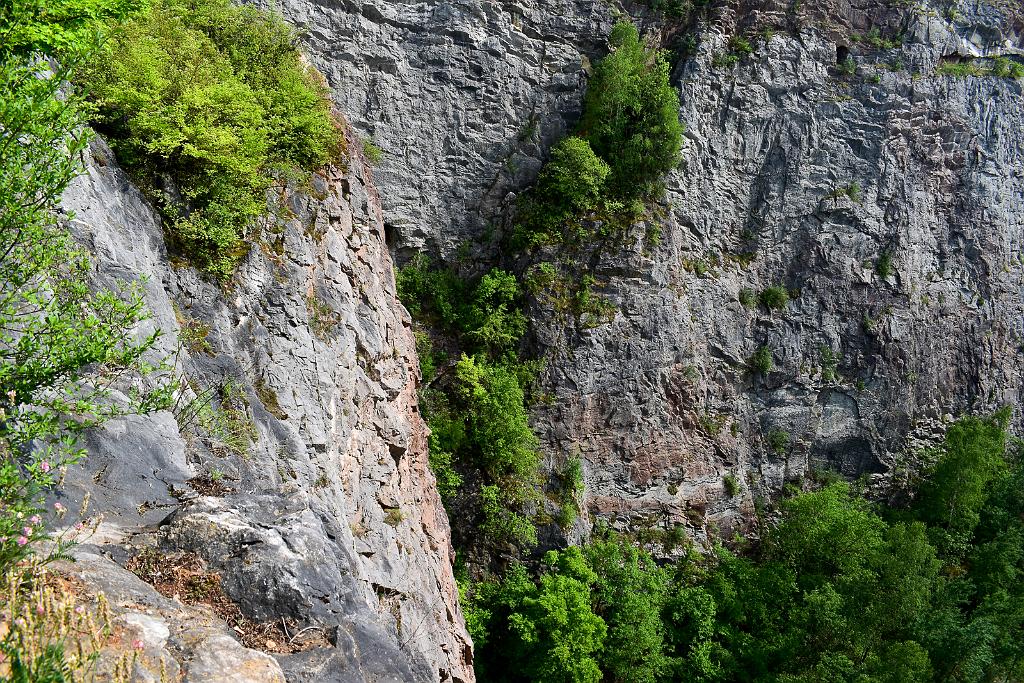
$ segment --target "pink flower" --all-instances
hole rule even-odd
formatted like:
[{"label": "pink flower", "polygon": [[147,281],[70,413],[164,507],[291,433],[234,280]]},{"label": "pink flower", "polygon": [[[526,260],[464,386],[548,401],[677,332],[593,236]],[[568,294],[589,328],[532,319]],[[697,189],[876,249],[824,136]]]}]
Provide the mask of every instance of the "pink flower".
[{"label": "pink flower", "polygon": [[23,546],[27,544],[29,539],[24,536],[19,536],[16,541],[19,546]]},{"label": "pink flower", "polygon": [[37,614],[42,615],[45,613],[45,609],[42,605],[38,605],[36,609],[37,613]]},{"label": "pink flower", "polygon": [[29,521],[34,525],[38,525],[41,521],[41,519],[39,515],[33,515],[30,519]]},{"label": "pink flower", "polygon": [[40,464],[40,468],[42,472],[46,473],[50,471],[51,467],[51,466],[49,462],[45,460],[43,460]]},{"label": "pink flower", "polygon": [[54,504],[54,509],[59,512],[63,512],[67,508],[63,505],[59,502],[58,502]]},{"label": "pink flower", "polygon": [[137,650],[143,650],[144,648],[144,644],[142,640],[141,639],[137,639],[133,641],[133,648]]},{"label": "pink flower", "polygon": [[74,525],[74,529],[78,531],[83,530],[84,526],[82,522],[78,522]]},{"label": "pink flower", "polygon": [[22,531],[23,531],[24,536],[31,536],[33,530],[31,526],[25,526]]},{"label": "pink flower", "polygon": [[80,614],[84,613],[85,609],[82,605],[78,605],[79,606],[76,606],[74,612],[75,610],[76,614]]}]

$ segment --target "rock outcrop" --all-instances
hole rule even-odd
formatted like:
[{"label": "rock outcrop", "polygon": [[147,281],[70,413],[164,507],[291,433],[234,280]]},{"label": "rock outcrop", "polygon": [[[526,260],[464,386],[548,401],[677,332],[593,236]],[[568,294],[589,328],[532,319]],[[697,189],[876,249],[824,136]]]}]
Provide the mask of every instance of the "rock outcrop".
[{"label": "rock outcrop", "polygon": [[[1021,59],[1021,18],[1012,3],[891,4],[872,2],[789,3],[755,0],[715,5],[695,27],[697,49],[674,70],[688,129],[682,166],[670,177],[659,209],[660,242],[646,242],[642,225],[619,252],[603,256],[594,269],[599,291],[618,307],[614,321],[593,329],[567,329],[538,315],[535,327],[538,350],[549,357],[541,390],[557,400],[536,410],[534,423],[553,466],[571,453],[583,454],[591,512],[621,525],[670,527],[683,523],[699,538],[714,524],[722,532],[750,517],[755,499],[821,468],[851,475],[892,473],[918,444],[930,442],[946,417],[1019,400],[1021,317],[1021,83],[1010,78],[941,76],[938,66],[975,57]],[[487,248],[511,208],[509,193],[523,189],[535,175],[548,145],[572,129],[589,65],[602,51],[616,9],[603,2],[514,3],[470,2],[399,4],[378,0],[362,3],[288,0],[280,8],[307,33],[306,45],[330,81],[338,104],[385,151],[380,176],[385,220],[399,256],[422,248],[445,259],[463,255],[503,259]],[[776,285],[790,289],[791,301],[783,311],[740,305],[740,292]],[[643,7],[626,6],[654,36],[679,34]],[[765,376],[749,372],[746,359],[763,345],[772,352],[774,369]],[[729,38],[740,32],[750,37],[754,51],[728,66]],[[737,477],[738,495],[728,492],[726,475]]]},{"label": "rock outcrop", "polygon": [[[1023,380],[1024,100],[1021,81],[1003,77],[942,75],[939,67],[977,59],[981,73],[999,56],[1024,63],[1024,22],[1010,2],[882,3],[858,0],[799,3],[745,0],[715,5],[694,27],[696,46],[674,69],[687,130],[682,162],[645,224],[591,262],[597,292],[616,305],[613,319],[596,327],[562,324],[533,301],[533,346],[547,358],[539,389],[554,400],[535,407],[532,421],[553,470],[570,454],[583,456],[589,513],[573,534],[581,538],[596,517],[621,527],[685,528],[698,540],[747,524],[757,499],[824,468],[882,483],[908,467],[917,447],[934,439],[950,416],[1019,402]],[[311,61],[326,75],[339,109],[384,152],[373,187],[362,160],[277,194],[276,214],[226,290],[168,259],[158,219],[100,143],[64,202],[104,284],[144,275],[147,302],[187,385],[174,412],[118,420],[91,436],[87,464],[69,475],[66,496],[109,511],[79,570],[83,582],[124,594],[123,613],[142,624],[146,652],[167,655],[187,678],[202,679],[179,623],[193,609],[144,591],[122,567],[142,548],[195,554],[248,619],[322,631],[329,644],[272,656],[222,642],[235,658],[296,681],[472,681],[472,650],[456,598],[448,524],[427,465],[425,428],[416,408],[417,364],[408,316],[395,300],[391,258],[423,250],[442,258],[522,266],[494,249],[517,194],[535,178],[549,146],[573,129],[591,61],[601,57],[616,13],[629,10],[655,40],[681,33],[643,6],[616,7],[604,0],[397,2],[386,0],[281,0],[274,5],[302,30]],[[789,302],[772,311],[756,302],[763,289],[785,287]],[[761,347],[773,357],[770,371],[754,371],[748,360]],[[735,54],[731,36],[743,32],[754,46],[750,55]],[[203,638],[231,635],[213,621]]]},{"label": "rock outcrop", "polygon": [[[62,208],[73,213],[72,231],[92,254],[96,283],[107,286],[144,277],[145,301],[154,315],[149,324],[165,331],[158,354],[171,358],[182,384],[174,411],[117,420],[90,434],[86,461],[69,472],[64,493],[69,508],[90,496],[92,508],[105,514],[97,533],[84,548],[82,577],[98,587],[115,586],[123,602],[151,605],[142,614],[154,624],[142,632],[146,651],[173,656],[166,665],[195,680],[472,681],[472,649],[458,605],[448,524],[427,463],[426,428],[416,409],[418,367],[408,315],[395,298],[393,269],[385,243],[378,198],[364,160],[353,151],[345,168],[332,168],[311,178],[307,188],[277,188],[273,214],[230,284],[220,287],[184,264],[169,261],[158,216],[113,161],[109,150],[98,141],[87,156],[87,172],[67,190]],[[245,617],[255,623],[283,623],[285,635],[314,631],[322,636],[316,646],[301,652],[248,653],[244,658],[263,673],[216,678],[188,626],[189,608],[154,594],[136,595],[139,581],[101,554],[129,565],[142,552],[169,558],[182,551],[196,555]],[[210,632],[222,640],[233,634],[223,626]],[[145,634],[164,634],[158,644]]]}]

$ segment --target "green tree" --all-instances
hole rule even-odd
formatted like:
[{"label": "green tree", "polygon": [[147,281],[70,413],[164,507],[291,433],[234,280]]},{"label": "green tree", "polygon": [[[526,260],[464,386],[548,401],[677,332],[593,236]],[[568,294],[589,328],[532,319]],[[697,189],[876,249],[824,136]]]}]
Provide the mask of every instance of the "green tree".
[{"label": "green tree", "polygon": [[522,566],[514,566],[504,581],[492,591],[490,598],[492,616],[490,624],[491,644],[499,646],[481,653],[487,675],[494,681],[549,683],[598,683],[601,679],[601,671],[596,658],[601,649],[607,630],[605,623],[591,608],[591,586],[597,579],[579,548],[569,548],[560,552],[551,551],[545,555],[545,568],[536,584],[530,580]]},{"label": "green tree", "polygon": [[236,8],[226,0],[156,0],[149,12],[124,24],[80,80],[90,89],[97,108],[96,123],[123,162],[166,216],[172,241],[202,269],[225,279],[248,250],[246,239],[252,235],[258,218],[266,212],[266,193],[273,177],[315,170],[336,154],[341,138],[332,118],[324,82],[300,60],[291,31],[276,15],[248,8]]},{"label": "green tree", "polygon": [[123,19],[143,11],[147,5],[147,0],[6,0],[0,6],[0,59],[16,55],[25,56],[40,54],[59,58],[64,62],[91,53],[111,22]]},{"label": "green tree", "polygon": [[[80,169],[79,160],[89,141],[80,97],[65,87],[75,61],[66,50],[86,55],[96,22],[90,16],[72,22],[73,8],[106,7],[101,3],[50,3],[47,7],[18,1],[0,8],[0,30],[8,39],[0,50],[0,270],[0,582],[11,606],[31,599],[40,564],[64,554],[68,543],[58,538],[34,564],[23,562],[50,537],[46,527],[50,513],[43,509],[43,493],[57,485],[60,470],[85,456],[79,440],[83,432],[119,415],[168,407],[174,385],[156,371],[165,369],[158,359],[146,360],[160,333],[143,331],[148,316],[139,288],[127,283],[106,291],[90,287],[88,260],[55,213],[63,193]],[[66,626],[47,621],[42,604],[34,609],[39,622],[35,627],[9,615],[0,636],[0,659],[8,663],[17,681],[63,680],[81,668],[63,654]],[[33,659],[27,658],[22,642],[44,640],[47,649]],[[65,58],[59,66],[47,67],[36,52],[60,53]]]},{"label": "green tree", "polygon": [[931,526],[937,544],[942,551],[953,554],[963,553],[980,519],[980,513],[989,493],[989,484],[1005,466],[1003,455],[1005,449],[1006,433],[1010,412],[1006,409],[988,418],[964,417],[948,428],[943,443],[935,453],[937,460],[922,484],[915,506],[919,518]]},{"label": "green tree", "polygon": [[683,127],[679,120],[679,96],[669,81],[669,65],[663,54],[644,45],[635,26],[631,22],[623,21],[614,26],[609,41],[613,52],[598,63],[589,82],[584,102],[584,113],[579,125],[579,135],[588,141],[596,154],[607,162],[611,169],[608,184],[614,194],[623,197],[637,197],[646,195],[655,190],[662,176],[676,166],[679,160]]},{"label": "green tree", "polygon": [[593,589],[593,609],[607,623],[608,633],[600,660],[605,681],[627,683],[656,683],[668,669],[669,662],[664,652],[665,626],[661,614],[667,597],[668,577],[649,554],[624,539],[613,536],[607,540],[593,542],[585,548],[585,557],[597,577]]}]

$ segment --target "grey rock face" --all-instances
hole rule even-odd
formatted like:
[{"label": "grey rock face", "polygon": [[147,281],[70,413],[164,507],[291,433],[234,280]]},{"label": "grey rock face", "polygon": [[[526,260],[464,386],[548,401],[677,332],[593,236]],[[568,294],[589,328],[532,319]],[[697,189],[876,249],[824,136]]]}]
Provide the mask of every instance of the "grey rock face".
[{"label": "grey rock face", "polygon": [[[70,471],[65,492],[72,504],[89,495],[94,509],[105,513],[94,551],[125,557],[137,536],[166,550],[194,550],[221,576],[221,585],[248,618],[266,622],[288,618],[328,634],[333,646],[268,660],[291,680],[473,681],[471,646],[457,602],[448,525],[427,461],[426,430],[415,405],[418,369],[408,315],[395,299],[393,269],[385,244],[378,198],[361,157],[353,155],[348,169],[329,169],[302,192],[280,189],[275,197],[276,215],[253,239],[253,249],[228,287],[213,284],[182,263],[170,264],[157,216],[111,160],[110,151],[97,142],[87,159],[87,172],[66,192],[64,209],[75,213],[72,229],[92,254],[98,285],[146,276],[145,295],[154,318],[146,324],[166,330],[159,352],[170,354],[183,387],[174,411],[119,420],[90,435],[86,462]],[[187,680],[244,680],[213,671],[217,649],[201,675],[175,654]]]},{"label": "grey rock face", "polygon": [[[1010,3],[962,3],[952,21],[944,6],[894,7],[875,2],[814,3],[794,13],[791,3],[755,0],[716,10],[700,31],[698,54],[675,69],[687,131],[683,165],[670,178],[661,211],[659,244],[644,243],[642,225],[620,250],[596,264],[597,288],[619,307],[614,321],[594,329],[567,329],[538,315],[537,346],[550,357],[542,389],[558,400],[537,409],[534,421],[553,468],[574,451],[584,456],[590,512],[621,525],[686,525],[700,538],[712,523],[723,532],[749,518],[754,499],[818,468],[851,474],[892,472],[919,445],[934,439],[946,417],[1018,401],[1021,382],[1021,132],[1024,128],[1020,82],[992,77],[959,79],[934,73],[942,61],[1021,54],[1022,18]],[[601,55],[612,11],[601,3],[348,3],[290,0],[281,9],[308,32],[307,45],[330,79],[337,102],[385,151],[380,179],[386,216],[399,252],[423,248],[445,257],[466,240],[488,241],[489,227],[509,208],[507,193],[523,188],[539,169],[546,146],[572,128],[589,58]],[[712,63],[737,29],[759,34],[768,25],[775,34],[732,69]],[[775,284],[793,290],[786,310],[747,309],[737,301],[743,288],[758,292]],[[765,377],[747,371],[747,359],[761,345],[771,349],[775,368]],[[851,41],[874,27],[900,45],[891,49]],[[849,53],[857,72],[846,78],[836,66]],[[726,493],[726,474],[737,477],[739,495]],[[891,257],[893,271],[882,278],[878,262]]]},{"label": "grey rock face", "polygon": [[98,663],[97,678],[103,681],[112,672],[106,667],[120,656],[132,663],[132,681],[184,680],[217,683],[282,683],[286,680],[280,665],[270,655],[241,646],[221,620],[207,610],[187,607],[175,600],[166,598],[131,573],[111,561],[92,552],[78,552],[75,563],[62,568],[63,572],[78,579],[90,593],[104,595],[110,607],[113,625],[121,634],[112,651],[106,651]]},{"label": "grey rock face", "polygon": [[402,251],[428,250],[447,255],[464,242],[478,239],[500,216],[507,193],[528,183],[539,169],[543,149],[566,134],[578,114],[589,56],[603,50],[611,24],[611,7],[601,0],[562,0],[518,2],[467,0],[427,2],[284,0],[273,5],[306,34],[304,45],[317,67],[327,76],[337,105],[361,133],[372,138],[384,153],[375,177],[382,192],[384,218]]},{"label": "grey rock face", "polygon": [[[698,55],[676,71],[687,129],[683,167],[669,179],[661,243],[635,246],[603,260],[596,275],[620,311],[612,323],[562,341],[549,337],[545,341],[572,351],[552,364],[546,380],[564,400],[536,417],[553,453],[580,449],[588,465],[592,511],[623,523],[688,524],[699,537],[712,521],[724,532],[748,518],[754,496],[768,494],[818,468],[850,475],[893,473],[916,446],[934,437],[945,417],[1020,402],[1021,379],[1022,266],[1019,251],[1024,225],[1022,83],[1004,78],[954,78],[934,73],[948,55],[1020,54],[1020,33],[999,31],[989,8],[979,15],[964,11],[957,27],[929,12],[904,15],[907,34],[903,46],[887,50],[852,47],[857,73],[846,79],[836,68],[846,46],[813,27],[796,36],[776,34],[733,69],[714,66],[714,55],[728,49],[725,35],[710,27]],[[773,284],[789,288],[793,300],[782,310],[748,309],[739,303],[741,288],[758,293]],[[762,345],[771,350],[775,368],[766,376],[749,371],[746,360]],[[725,491],[724,475],[736,475],[743,490],[734,498]],[[850,36],[850,27],[837,27],[833,36]],[[891,274],[878,264],[891,258]]]}]

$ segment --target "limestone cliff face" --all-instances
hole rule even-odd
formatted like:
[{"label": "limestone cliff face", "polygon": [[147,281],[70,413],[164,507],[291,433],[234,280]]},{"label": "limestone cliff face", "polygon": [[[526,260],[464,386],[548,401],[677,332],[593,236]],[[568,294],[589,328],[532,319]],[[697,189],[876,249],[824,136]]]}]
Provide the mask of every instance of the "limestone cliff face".
[{"label": "limestone cliff face", "polygon": [[[621,525],[686,525],[697,538],[748,519],[755,499],[817,468],[880,475],[900,468],[915,445],[931,440],[945,417],[1018,401],[1020,391],[1022,191],[1020,167],[1024,154],[1021,83],[1007,78],[938,76],[939,64],[975,57],[1022,57],[1022,23],[1016,3],[970,2],[905,4],[860,1],[797,3],[750,0],[716,5],[695,28],[699,47],[674,72],[688,129],[681,167],[671,175],[657,221],[661,237],[656,245],[644,240],[644,225],[620,249],[594,264],[600,291],[619,308],[613,321],[593,329],[565,329],[535,309],[537,349],[549,357],[542,387],[556,402],[536,409],[534,423],[553,465],[574,451],[584,455],[590,512]],[[447,259],[463,244],[480,257],[511,207],[510,195],[533,179],[548,145],[572,128],[591,59],[601,56],[614,11],[630,11],[654,38],[676,34],[642,7],[594,2],[429,2],[289,0],[279,6],[307,35],[306,44],[329,79],[339,105],[384,151],[380,177],[384,217],[399,255],[422,248]],[[756,293],[775,284],[792,291],[786,310],[747,309],[737,301],[743,288]],[[753,36],[754,52],[732,67],[714,65],[738,31]],[[746,360],[761,345],[771,350],[775,368],[765,376],[749,373]],[[851,76],[837,68],[849,54],[857,68]],[[735,475],[741,490],[729,495],[725,475]],[[893,47],[869,39],[872,28]]]},{"label": "limestone cliff face", "polygon": [[[278,195],[276,213],[226,291],[169,260],[156,216],[99,145],[66,200],[77,233],[94,254],[98,281],[147,275],[146,291],[168,353],[185,344],[177,364],[189,387],[175,412],[118,421],[94,436],[85,468],[70,475],[67,494],[112,511],[77,571],[89,584],[122,597],[116,608],[146,639],[147,653],[171,660],[190,680],[218,680],[200,653],[212,649],[251,680],[472,681],[472,650],[457,603],[448,527],[426,460],[425,428],[415,409],[417,366],[407,314],[395,300],[389,250],[518,265],[492,248],[519,192],[533,180],[551,143],[573,129],[591,61],[601,56],[616,12],[628,10],[655,39],[679,33],[643,8],[596,0],[498,1],[280,0],[275,5],[302,30],[310,58],[327,77],[337,105],[384,153],[374,188],[361,161]],[[995,76],[958,78],[935,73],[942,63],[1004,55],[1024,62],[1024,24],[1014,3],[987,1],[910,5],[859,0],[801,3],[745,0],[717,4],[697,26],[697,49],[674,69],[687,130],[682,162],[647,223],[591,263],[599,291],[617,306],[613,320],[593,328],[559,323],[539,302],[531,302],[535,350],[549,358],[539,388],[555,400],[536,408],[532,419],[552,468],[577,452],[584,461],[588,513],[573,534],[581,538],[597,516],[623,527],[684,525],[698,539],[747,523],[755,500],[818,468],[883,479],[904,468],[915,447],[936,437],[947,416],[1020,402],[1023,362],[1024,104],[1021,82]],[[216,620],[191,631],[193,613],[140,586],[116,564],[146,545],[197,554],[249,618],[321,629],[329,644],[274,657],[240,646]],[[786,308],[773,311],[739,302],[777,284],[791,292]],[[737,31],[753,36],[754,51],[733,66],[717,66]],[[746,361],[761,346],[773,354],[773,370],[753,374]],[[235,432],[219,430],[203,402],[229,412]]]},{"label": "limestone cliff face", "polygon": [[[97,142],[87,159],[87,171],[66,193],[63,209],[74,212],[73,231],[91,252],[99,284],[145,276],[146,299],[183,383],[182,395],[173,411],[115,421],[90,437],[88,459],[69,473],[65,494],[75,503],[89,493],[94,510],[106,512],[99,534],[80,550],[82,561],[72,569],[92,588],[110,593],[121,622],[141,635],[154,673],[160,659],[187,680],[402,681],[472,681],[472,651],[457,601],[448,524],[427,463],[426,430],[415,405],[418,368],[408,315],[395,299],[393,269],[385,244],[379,201],[364,160],[353,153],[346,168],[330,168],[301,190],[277,189],[274,213],[230,284],[222,289],[183,264],[169,262],[158,217],[116,165],[106,147]],[[264,625],[285,621],[284,639],[316,634],[314,646],[292,654],[268,645],[271,656],[241,647],[223,623],[162,597],[103,556],[125,563],[147,546],[156,548],[156,572],[183,551],[200,560],[246,617]]]}]

